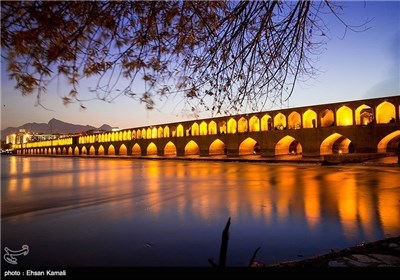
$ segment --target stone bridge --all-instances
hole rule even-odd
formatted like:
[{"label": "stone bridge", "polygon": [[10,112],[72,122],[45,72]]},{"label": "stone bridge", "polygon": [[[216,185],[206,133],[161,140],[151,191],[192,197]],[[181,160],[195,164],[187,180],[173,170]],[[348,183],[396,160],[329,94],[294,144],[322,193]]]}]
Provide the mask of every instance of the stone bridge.
[{"label": "stone bridge", "polygon": [[397,152],[400,141],[400,96],[393,96],[336,103],[316,105],[229,116],[195,120],[125,129],[118,131],[88,134],[48,141],[37,142],[15,145],[18,154],[79,155],[95,155],[160,156],[191,156],[195,155],[204,156],[225,155],[229,156],[254,155],[266,156],[293,155],[308,157],[345,153],[376,153]]}]

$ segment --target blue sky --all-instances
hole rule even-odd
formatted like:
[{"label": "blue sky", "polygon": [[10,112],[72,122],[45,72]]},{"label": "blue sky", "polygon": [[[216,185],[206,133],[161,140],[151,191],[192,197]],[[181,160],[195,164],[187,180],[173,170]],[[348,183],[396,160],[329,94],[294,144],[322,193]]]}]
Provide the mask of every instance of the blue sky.
[{"label": "blue sky", "polygon": [[[270,109],[293,107],[378,97],[400,95],[400,1],[359,1],[349,2],[344,2],[343,18],[348,22],[355,25],[363,23],[368,19],[373,19],[368,25],[369,30],[359,33],[348,31],[343,40],[344,26],[332,17],[327,18],[327,22],[330,29],[329,39],[315,65],[320,71],[316,77],[303,83],[299,83],[289,101],[281,105],[274,106]],[[1,72],[1,129],[13,126],[18,126],[28,122],[47,123],[52,117],[67,122],[98,127],[105,123],[115,127],[126,128],[180,121],[193,119],[192,115],[184,110],[182,101],[177,97],[166,102],[160,102],[156,104],[158,109],[150,111],[146,110],[144,105],[126,97],[120,97],[113,103],[107,103],[97,100],[85,103],[87,110],[81,110],[78,104],[63,105],[61,97],[68,93],[69,89],[61,83],[55,83],[42,98],[42,104],[51,110],[36,106],[36,95],[24,96],[14,88],[13,83],[8,80],[4,61],[2,59]],[[203,112],[200,117],[211,117]]]}]

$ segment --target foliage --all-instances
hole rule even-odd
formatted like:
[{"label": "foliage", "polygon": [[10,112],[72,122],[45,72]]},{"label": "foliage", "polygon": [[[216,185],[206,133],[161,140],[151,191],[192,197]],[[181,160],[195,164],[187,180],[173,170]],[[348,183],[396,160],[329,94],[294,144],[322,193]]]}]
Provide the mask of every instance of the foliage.
[{"label": "foliage", "polygon": [[[312,77],[315,73],[313,62],[325,41],[327,29],[322,17],[332,13],[339,18],[339,3],[325,1],[142,1],[1,1],[1,29],[3,56],[7,61],[9,75],[23,95],[37,92],[39,98],[48,89],[49,83],[57,77],[66,78],[71,87],[68,95],[63,98],[65,104],[76,101],[83,101],[84,95],[78,85],[85,79],[97,78],[90,90],[99,99],[110,102],[123,94],[145,103],[148,109],[155,108],[157,99],[164,100],[179,94],[194,110],[201,107],[215,114],[224,114],[246,110],[261,110],[267,103],[290,98],[297,80]],[[142,82],[145,86],[142,91],[139,86]]]}]

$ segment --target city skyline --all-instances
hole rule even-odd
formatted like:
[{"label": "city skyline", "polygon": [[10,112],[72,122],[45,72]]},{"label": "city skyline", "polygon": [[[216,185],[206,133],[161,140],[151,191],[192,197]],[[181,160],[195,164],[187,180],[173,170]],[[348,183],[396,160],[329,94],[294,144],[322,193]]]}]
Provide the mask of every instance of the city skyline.
[{"label": "city skyline", "polygon": [[[399,66],[400,57],[398,49],[400,38],[400,2],[345,2],[347,7],[343,12],[343,16],[350,24],[360,24],[371,18],[373,20],[367,24],[368,30],[358,33],[347,31],[344,39],[341,39],[346,29],[337,21],[329,19],[330,29],[329,40],[325,46],[326,50],[318,57],[317,68],[321,70],[315,79],[305,82],[299,83],[289,101],[282,104],[273,104],[265,110],[272,110],[345,101],[398,95],[400,91],[399,79],[400,75]],[[77,104],[63,105],[61,97],[65,94],[62,83],[54,83],[40,103],[48,109],[35,105],[36,94],[25,96],[13,89],[13,84],[7,78],[5,61],[2,59],[1,71],[2,85],[1,101],[2,105],[1,129],[13,126],[19,126],[29,122],[46,123],[53,118],[66,122],[98,127],[105,123],[115,127],[126,128],[196,119],[191,111],[183,109],[183,101],[176,97],[171,99],[164,103],[157,103],[155,111],[147,111],[143,105],[122,95],[111,104],[96,100],[83,103],[88,108],[82,111]],[[203,112],[197,112],[200,118],[207,118],[212,116]],[[231,112],[236,114],[241,112]]]}]

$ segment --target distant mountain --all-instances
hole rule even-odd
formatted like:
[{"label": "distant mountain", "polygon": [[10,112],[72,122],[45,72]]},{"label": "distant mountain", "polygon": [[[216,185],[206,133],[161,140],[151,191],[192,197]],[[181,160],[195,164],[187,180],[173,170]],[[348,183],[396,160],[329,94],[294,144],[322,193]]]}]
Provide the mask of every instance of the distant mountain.
[{"label": "distant mountain", "polygon": [[18,127],[9,127],[1,131],[1,140],[5,140],[6,136],[10,134],[15,133],[19,131],[19,129],[24,129],[28,132],[43,133],[58,133],[62,134],[73,133],[77,133],[91,130],[95,130],[99,129],[100,130],[111,131],[112,127],[104,123],[101,127],[97,128],[93,126],[87,125],[80,125],[69,123],[64,122],[53,118],[47,123],[27,123]]}]

